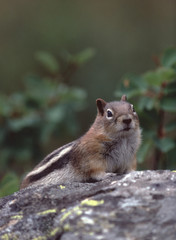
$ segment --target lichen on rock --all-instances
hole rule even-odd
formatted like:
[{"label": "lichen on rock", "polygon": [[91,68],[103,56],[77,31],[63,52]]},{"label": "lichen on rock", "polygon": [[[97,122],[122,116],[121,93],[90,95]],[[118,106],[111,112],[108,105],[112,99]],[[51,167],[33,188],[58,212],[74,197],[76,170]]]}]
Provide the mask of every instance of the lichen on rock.
[{"label": "lichen on rock", "polygon": [[93,183],[72,183],[63,185],[57,185],[30,187],[22,190],[4,198],[0,199],[0,239],[5,240],[26,240],[31,239],[40,240],[51,239],[71,240],[81,239],[85,240],[98,239],[107,240],[121,239],[119,240],[132,239],[151,240],[163,239],[176,240],[176,216],[175,212],[176,200],[176,173],[169,171],[136,171],[125,175],[110,177],[102,181]]}]

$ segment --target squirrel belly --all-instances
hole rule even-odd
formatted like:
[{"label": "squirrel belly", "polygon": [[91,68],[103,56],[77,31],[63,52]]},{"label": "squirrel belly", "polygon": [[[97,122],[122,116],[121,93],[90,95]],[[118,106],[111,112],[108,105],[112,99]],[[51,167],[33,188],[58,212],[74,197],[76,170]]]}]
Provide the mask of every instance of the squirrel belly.
[{"label": "squirrel belly", "polygon": [[30,172],[26,175],[21,185],[21,189],[31,185],[48,184],[61,184],[75,181],[82,182],[93,180],[100,180],[108,176],[113,173],[123,174],[136,169],[136,154],[141,142],[141,131],[139,125],[139,120],[137,114],[134,109],[132,104],[128,103],[125,96],[123,95],[120,101],[116,101],[107,103],[101,99],[97,99],[97,110],[98,110],[96,118],[94,122],[86,134],[80,138],[55,150],[45,158]]}]

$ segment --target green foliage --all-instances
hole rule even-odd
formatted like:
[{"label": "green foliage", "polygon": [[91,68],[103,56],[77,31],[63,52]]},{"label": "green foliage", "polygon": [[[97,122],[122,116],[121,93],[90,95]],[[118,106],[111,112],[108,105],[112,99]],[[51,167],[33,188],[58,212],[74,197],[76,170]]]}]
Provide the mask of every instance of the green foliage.
[{"label": "green foliage", "polygon": [[74,56],[69,55],[69,57],[70,61],[80,65],[84,64],[85,61],[87,61],[92,58],[95,54],[95,50],[91,48],[88,48],[83,51],[79,53]]},{"label": "green foliage", "polygon": [[0,183],[0,197],[2,197],[10,194],[11,193],[12,193],[18,190],[19,182],[19,178],[16,174],[12,172],[8,172],[3,178],[1,182]]},{"label": "green foliage", "polygon": [[146,158],[152,158],[152,166],[149,167],[154,169],[161,168],[175,168],[176,161],[173,160],[173,156],[176,155],[176,136],[175,132],[176,128],[176,48],[168,48],[163,54],[160,58],[156,58],[157,66],[155,70],[149,71],[139,76],[137,76],[130,74],[124,77],[121,87],[121,91],[116,91],[115,95],[119,98],[122,94],[126,94],[128,98],[131,102],[136,102],[136,108],[140,118],[141,123],[143,130],[143,143],[138,154],[138,159],[139,163],[143,163]]},{"label": "green foliage", "polygon": [[40,51],[35,54],[35,58],[38,60],[42,67],[43,66],[47,70],[52,73],[56,73],[58,72],[60,67],[59,63],[55,57],[51,54],[47,52],[41,51]]},{"label": "green foliage", "polygon": [[[49,53],[45,52],[38,52],[35,56],[37,60],[42,68],[40,74],[27,77],[24,82],[24,87],[22,91],[11,94],[10,95],[0,94],[0,143],[1,147],[0,156],[0,176],[2,181],[0,187],[0,196],[9,194],[16,190],[19,183],[19,175],[25,172],[40,160],[42,155],[42,150],[50,143],[51,139],[61,140],[61,142],[78,131],[78,124],[76,118],[76,113],[85,107],[85,103],[86,95],[85,91],[79,88],[69,87],[66,83],[77,68],[91,57],[93,56],[93,50],[89,49],[74,56],[70,56],[70,58],[57,60],[57,58]],[[70,72],[70,68],[73,64],[73,61],[76,68]],[[16,172],[18,176],[10,172]]]}]

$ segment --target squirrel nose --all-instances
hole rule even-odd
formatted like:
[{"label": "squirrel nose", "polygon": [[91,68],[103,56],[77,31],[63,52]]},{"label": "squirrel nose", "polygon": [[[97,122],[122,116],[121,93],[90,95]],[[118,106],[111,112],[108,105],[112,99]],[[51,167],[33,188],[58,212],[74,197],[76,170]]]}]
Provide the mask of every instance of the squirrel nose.
[{"label": "squirrel nose", "polygon": [[127,118],[129,119],[123,119],[123,123],[127,124],[128,126],[130,124],[132,120],[130,119],[132,118]]}]

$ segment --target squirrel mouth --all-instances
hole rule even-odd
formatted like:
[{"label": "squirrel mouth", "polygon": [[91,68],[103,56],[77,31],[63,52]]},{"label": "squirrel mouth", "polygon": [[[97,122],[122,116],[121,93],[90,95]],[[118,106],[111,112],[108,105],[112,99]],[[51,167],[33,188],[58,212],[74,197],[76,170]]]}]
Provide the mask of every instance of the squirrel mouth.
[{"label": "squirrel mouth", "polygon": [[128,131],[132,128],[129,127],[127,127],[122,130],[124,131]]}]

